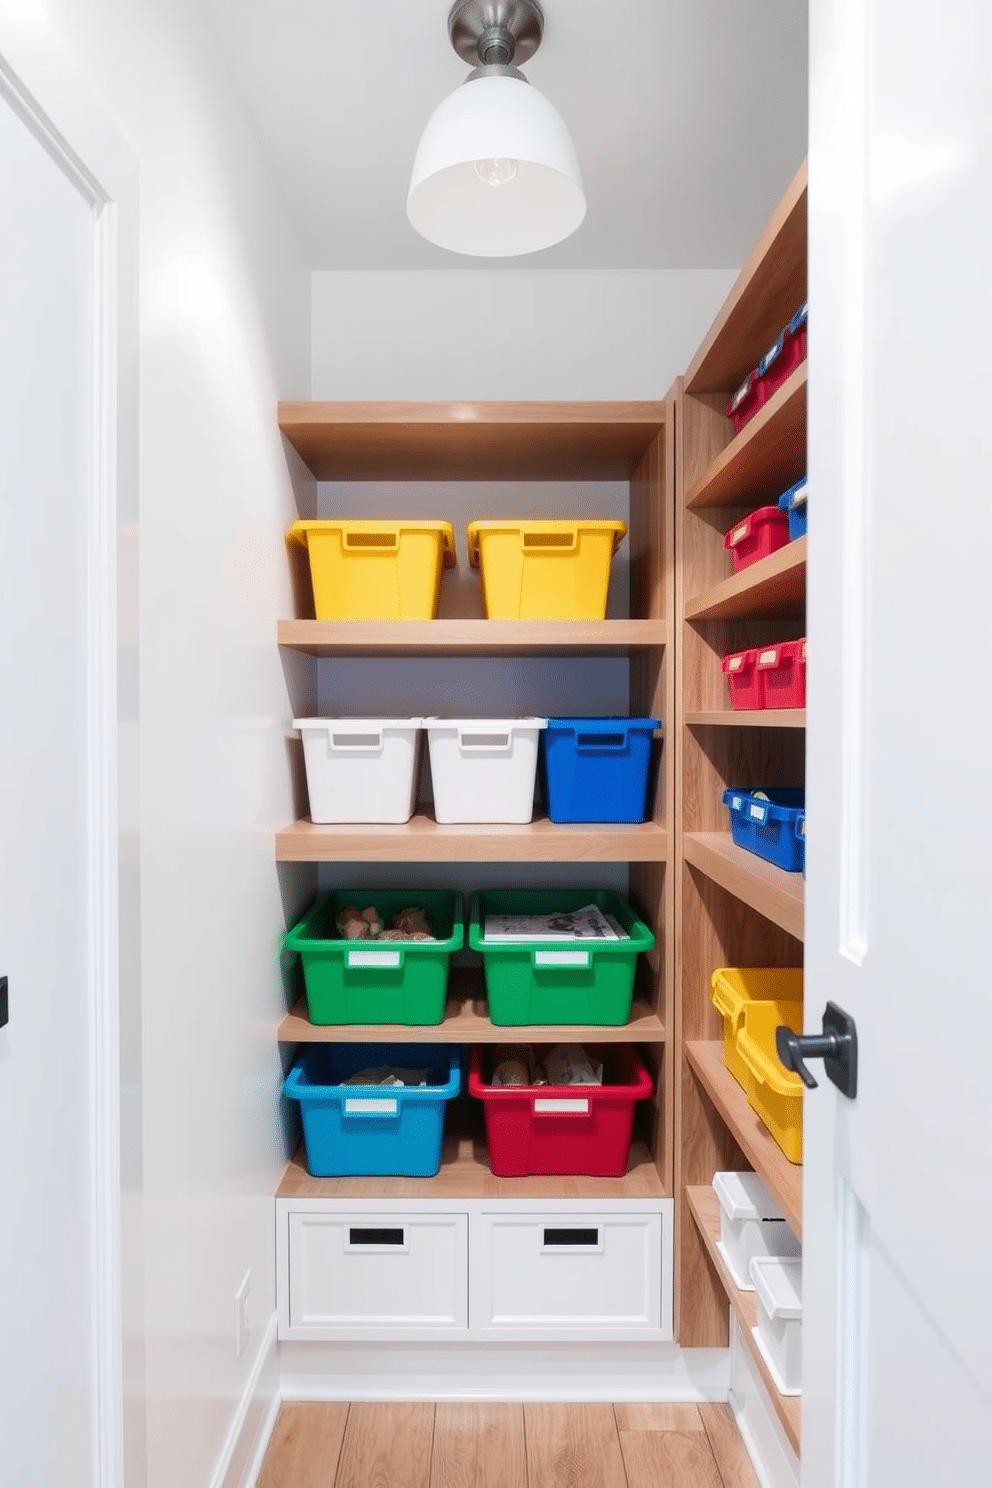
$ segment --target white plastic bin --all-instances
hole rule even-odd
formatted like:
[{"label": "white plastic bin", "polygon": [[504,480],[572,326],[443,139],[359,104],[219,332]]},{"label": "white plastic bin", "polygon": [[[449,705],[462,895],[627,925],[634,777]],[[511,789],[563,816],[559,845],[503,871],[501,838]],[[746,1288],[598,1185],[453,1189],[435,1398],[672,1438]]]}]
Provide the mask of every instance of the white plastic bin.
[{"label": "white plastic bin", "polygon": [[801,1257],[801,1246],[775,1204],[761,1178],[754,1172],[740,1172],[717,1172],[713,1178],[713,1187],[721,1206],[721,1237],[718,1248],[737,1287],[744,1292],[755,1290],[750,1275],[750,1261],[754,1256]]},{"label": "white plastic bin", "polygon": [[758,1324],[753,1334],[780,1394],[790,1397],[801,1394],[802,1296],[802,1260],[767,1257],[753,1257],[750,1268],[758,1303],[757,1314]]},{"label": "white plastic bin", "polygon": [[532,821],[539,732],[548,726],[545,718],[489,719],[445,719],[433,717],[424,720],[428,735],[436,821],[440,823],[526,823]]},{"label": "white plastic bin", "polygon": [[311,818],[314,823],[404,823],[412,816],[416,800],[423,724],[422,718],[394,719],[346,718],[294,719],[294,726],[302,735]]}]

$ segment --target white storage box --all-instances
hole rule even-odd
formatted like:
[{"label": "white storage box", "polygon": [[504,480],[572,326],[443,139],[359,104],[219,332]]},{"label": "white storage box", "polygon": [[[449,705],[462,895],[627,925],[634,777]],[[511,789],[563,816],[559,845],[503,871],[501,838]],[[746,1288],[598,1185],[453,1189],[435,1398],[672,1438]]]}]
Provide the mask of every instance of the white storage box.
[{"label": "white storage box", "polygon": [[713,1175],[713,1188],[721,1207],[721,1237],[718,1248],[737,1287],[743,1291],[754,1291],[750,1276],[750,1261],[755,1256],[800,1257],[801,1246],[776,1206],[762,1180],[755,1172],[719,1172]]},{"label": "white storage box", "polygon": [[802,1294],[802,1260],[767,1257],[754,1257],[750,1267],[758,1304],[757,1312],[758,1324],[753,1334],[780,1394],[791,1397],[801,1394]]},{"label": "white storage box", "polygon": [[311,818],[314,823],[405,823],[412,816],[416,800],[423,719],[311,718],[294,720],[294,726],[302,735]]},{"label": "white storage box", "polygon": [[545,718],[491,719],[452,719],[430,718],[424,720],[428,735],[436,821],[440,823],[527,823],[532,821],[539,732],[548,725]]}]

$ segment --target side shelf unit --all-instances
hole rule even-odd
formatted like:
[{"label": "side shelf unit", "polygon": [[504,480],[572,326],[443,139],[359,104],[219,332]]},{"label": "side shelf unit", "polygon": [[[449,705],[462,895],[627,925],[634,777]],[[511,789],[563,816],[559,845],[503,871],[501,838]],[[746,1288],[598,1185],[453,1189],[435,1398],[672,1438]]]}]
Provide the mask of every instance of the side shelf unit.
[{"label": "side shelf unit", "polygon": [[[280,1254],[280,1318],[282,1337],[585,1337],[579,1324],[500,1330],[482,1316],[492,1302],[472,1293],[467,1320],[442,1297],[438,1322],[377,1331],[325,1319],[299,1293],[303,1265],[294,1281],[293,1224],[320,1264],[319,1223],[328,1222],[327,1245],[334,1249],[334,1214],[355,1214],[463,1215],[476,1273],[499,1242],[499,1216],[516,1212],[520,1226],[537,1213],[598,1216],[597,1223],[653,1211],[664,1228],[670,1293],[674,1169],[674,876],[669,864],[674,812],[674,674],[672,658],[674,515],[673,403],[295,403],[279,405],[282,434],[319,482],[414,481],[441,483],[430,503],[444,514],[444,481],[623,481],[629,485],[629,616],[597,622],[490,621],[469,616],[410,622],[281,620],[276,634],[280,648],[313,659],[404,657],[411,666],[438,657],[499,658],[510,669],[523,657],[618,657],[627,661],[630,714],[660,717],[665,729],[651,819],[639,825],[556,825],[539,814],[527,826],[440,825],[422,804],[408,824],[397,826],[321,826],[302,816],[275,834],[278,863],[547,864],[549,882],[561,863],[628,863],[628,899],[656,936],[656,951],[639,959],[631,1019],[625,1027],[497,1027],[490,1022],[481,968],[453,968],[443,1024],[421,1028],[396,1025],[315,1027],[302,999],[284,1017],[277,1035],[286,1046],[315,1041],[459,1043],[591,1041],[634,1043],[655,1077],[655,1099],[638,1107],[627,1176],[612,1180],[566,1177],[495,1179],[489,1169],[480,1112],[466,1101],[453,1103],[439,1172],[433,1179],[313,1179],[297,1153],[277,1190],[279,1225],[289,1227]],[[635,1325],[593,1323],[589,1337],[646,1336]],[[671,1300],[658,1314],[671,1337]],[[443,1241],[454,1246],[462,1265],[462,1239]]]},{"label": "side shelf unit", "polygon": [[734,575],[723,536],[745,513],[775,501],[806,469],[806,364],[800,365],[738,435],[726,413],[727,401],[806,298],[806,166],[795,177],[676,391],[676,658],[679,734],[676,751],[676,851],[680,877],[676,898],[676,1036],[679,1064],[676,1099],[676,1337],[685,1346],[725,1346],[732,1307],[789,1441],[799,1451],[800,1401],[779,1394],[752,1339],[754,1295],[737,1290],[716,1249],[720,1214],[711,1185],[714,1171],[753,1168],[761,1175],[795,1233],[801,1238],[801,1167],[789,1163],[752,1109],[724,1061],[721,1020],[710,1000],[710,975],[717,966],[795,966],[803,964],[803,876],[781,870],[732,844],[723,789],[801,785],[805,776],[805,710],[734,712],[720,663],[727,653],[805,635],[806,538],[802,538]]}]

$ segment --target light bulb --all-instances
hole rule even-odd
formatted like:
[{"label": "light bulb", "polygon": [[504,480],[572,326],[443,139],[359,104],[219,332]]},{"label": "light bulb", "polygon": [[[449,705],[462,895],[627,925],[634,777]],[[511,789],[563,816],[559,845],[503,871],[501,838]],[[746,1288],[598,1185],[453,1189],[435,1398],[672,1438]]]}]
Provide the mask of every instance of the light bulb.
[{"label": "light bulb", "polygon": [[513,180],[517,172],[517,161],[513,159],[492,158],[475,161],[475,170],[480,180],[487,185],[495,187],[506,184]]}]

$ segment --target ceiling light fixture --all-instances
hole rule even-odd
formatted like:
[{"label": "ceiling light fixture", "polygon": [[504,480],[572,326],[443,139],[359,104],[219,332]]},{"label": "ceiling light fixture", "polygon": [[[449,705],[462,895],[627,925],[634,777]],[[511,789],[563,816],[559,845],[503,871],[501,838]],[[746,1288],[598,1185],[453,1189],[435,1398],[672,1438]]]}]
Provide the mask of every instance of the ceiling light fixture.
[{"label": "ceiling light fixture", "polygon": [[538,0],[455,0],[448,18],[449,38],[460,58],[477,64],[462,85],[439,105],[425,127],[414,161],[407,201],[407,216],[417,232],[434,244],[466,255],[511,256],[533,252],[562,241],[579,227],[587,208],[579,166],[568,128],[550,102],[530,84],[514,64],[528,60],[540,46],[545,19]]}]

